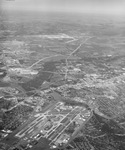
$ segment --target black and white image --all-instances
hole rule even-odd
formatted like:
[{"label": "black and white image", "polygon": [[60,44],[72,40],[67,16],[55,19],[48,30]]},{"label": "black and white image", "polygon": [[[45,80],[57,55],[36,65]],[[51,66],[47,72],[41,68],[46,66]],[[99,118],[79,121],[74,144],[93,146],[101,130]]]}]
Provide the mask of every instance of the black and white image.
[{"label": "black and white image", "polygon": [[0,0],[0,150],[125,150],[125,0]]}]

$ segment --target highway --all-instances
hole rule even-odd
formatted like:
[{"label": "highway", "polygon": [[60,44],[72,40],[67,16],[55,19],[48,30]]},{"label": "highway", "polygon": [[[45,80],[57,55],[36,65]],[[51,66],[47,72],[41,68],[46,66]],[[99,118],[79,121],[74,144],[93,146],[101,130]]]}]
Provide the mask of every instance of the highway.
[{"label": "highway", "polygon": [[51,58],[59,56],[63,56],[61,54],[59,55],[55,55],[43,58],[39,60],[27,68],[30,69],[34,66],[41,62],[41,61]]},{"label": "highway", "polygon": [[89,38],[85,39],[86,40],[81,43],[80,44],[76,49],[71,52],[65,60],[66,60],[66,69],[67,67],[65,75],[65,79],[67,79],[68,67],[68,60],[73,54],[77,52],[82,45],[86,43],[89,39],[94,38],[92,37],[87,37]]}]

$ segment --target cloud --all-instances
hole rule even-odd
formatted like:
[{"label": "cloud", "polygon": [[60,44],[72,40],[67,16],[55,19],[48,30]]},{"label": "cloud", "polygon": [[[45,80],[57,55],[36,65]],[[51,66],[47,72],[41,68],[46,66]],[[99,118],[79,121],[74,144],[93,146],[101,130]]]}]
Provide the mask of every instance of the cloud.
[{"label": "cloud", "polygon": [[94,13],[117,14],[121,14],[125,13],[125,1],[123,0],[23,0],[7,1],[3,0],[3,6],[2,4],[3,9],[14,10],[20,10],[25,11],[23,10],[38,11],[56,11],[73,12],[83,12]]}]

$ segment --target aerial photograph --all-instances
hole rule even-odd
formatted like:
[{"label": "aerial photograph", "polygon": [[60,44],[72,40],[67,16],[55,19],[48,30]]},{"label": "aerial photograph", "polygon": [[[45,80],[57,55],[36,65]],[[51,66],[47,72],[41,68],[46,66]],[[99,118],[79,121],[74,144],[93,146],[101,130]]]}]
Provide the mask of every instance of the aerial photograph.
[{"label": "aerial photograph", "polygon": [[0,0],[0,150],[125,150],[125,0]]}]

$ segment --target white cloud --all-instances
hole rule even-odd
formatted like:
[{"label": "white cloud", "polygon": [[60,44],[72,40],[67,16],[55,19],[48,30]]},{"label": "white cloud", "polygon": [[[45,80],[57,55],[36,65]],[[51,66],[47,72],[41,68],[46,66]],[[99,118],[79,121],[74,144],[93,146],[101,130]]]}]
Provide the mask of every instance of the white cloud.
[{"label": "white cloud", "polygon": [[125,1],[123,0],[21,0],[9,1],[3,0],[2,7],[3,9],[14,10],[25,10],[40,11],[44,10],[45,11],[64,11],[85,12],[95,13],[118,14],[125,14]]}]

